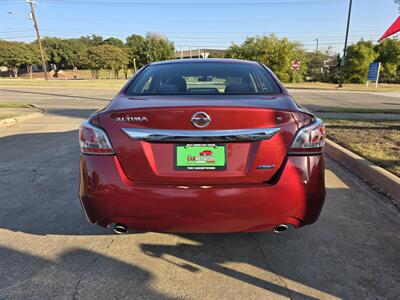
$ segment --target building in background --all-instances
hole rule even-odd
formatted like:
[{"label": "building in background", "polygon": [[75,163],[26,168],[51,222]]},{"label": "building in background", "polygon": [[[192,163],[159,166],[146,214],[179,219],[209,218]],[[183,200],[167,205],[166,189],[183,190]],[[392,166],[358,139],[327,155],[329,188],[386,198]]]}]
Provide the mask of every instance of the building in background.
[{"label": "building in background", "polygon": [[196,49],[193,49],[176,51],[174,56],[178,59],[200,58],[222,58],[225,56],[226,50],[215,49],[211,49],[200,48]]}]

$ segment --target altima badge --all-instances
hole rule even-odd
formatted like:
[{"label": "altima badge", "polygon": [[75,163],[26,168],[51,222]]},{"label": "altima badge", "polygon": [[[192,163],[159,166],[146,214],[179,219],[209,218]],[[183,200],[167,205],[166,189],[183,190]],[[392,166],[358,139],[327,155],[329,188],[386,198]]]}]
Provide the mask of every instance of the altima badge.
[{"label": "altima badge", "polygon": [[127,116],[123,117],[117,117],[115,120],[119,122],[148,122],[148,119],[146,117],[142,116]]}]

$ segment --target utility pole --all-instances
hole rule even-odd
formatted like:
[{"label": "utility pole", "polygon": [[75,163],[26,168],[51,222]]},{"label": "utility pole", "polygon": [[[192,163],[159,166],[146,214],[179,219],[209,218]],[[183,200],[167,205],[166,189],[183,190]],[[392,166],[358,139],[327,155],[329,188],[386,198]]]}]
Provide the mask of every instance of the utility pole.
[{"label": "utility pole", "polygon": [[346,32],[345,43],[343,53],[343,58],[340,65],[340,79],[339,86],[340,88],[343,87],[344,74],[343,73],[346,61],[347,48],[349,32],[351,16],[352,8],[352,0],[349,0],[349,7],[347,25]]},{"label": "utility pole", "polygon": [[42,46],[39,30],[36,17],[34,8],[34,4],[38,4],[30,0],[26,0],[26,2],[30,4],[31,14],[35,29],[38,43],[41,56],[42,64],[43,71],[45,80],[48,80],[47,70],[45,57],[44,50]]}]

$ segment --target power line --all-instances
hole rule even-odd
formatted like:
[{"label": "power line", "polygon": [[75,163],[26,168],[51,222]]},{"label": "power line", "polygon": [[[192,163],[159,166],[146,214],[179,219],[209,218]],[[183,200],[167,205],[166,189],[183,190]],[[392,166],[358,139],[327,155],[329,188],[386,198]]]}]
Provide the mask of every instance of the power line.
[{"label": "power line", "polygon": [[[183,36],[179,36],[165,34],[168,39],[181,40],[188,40],[193,41],[204,40],[208,40],[210,41],[215,40],[219,41],[224,40],[231,40],[231,38],[213,37],[203,37]],[[106,36],[111,33],[99,32],[94,32],[90,31],[84,32],[80,31],[76,31],[75,33],[82,35],[86,35],[97,34],[102,36]],[[352,35],[353,38],[357,37],[362,38],[372,38],[372,39],[380,37],[380,32],[376,34],[360,35]],[[69,35],[74,32],[70,31],[66,32],[67,31],[47,30],[45,29],[41,32],[51,33],[64,34]],[[330,36],[321,36],[320,34],[322,40],[337,40],[342,39],[342,35]],[[306,40],[315,41],[314,34],[310,34],[310,37],[300,36],[296,35],[296,40]],[[244,38],[258,36],[264,36],[269,34],[261,34],[236,36],[233,38]],[[270,32],[273,33],[275,32]]]},{"label": "power line", "polygon": [[4,31],[0,31],[0,35],[1,34],[7,33],[5,34],[12,33],[17,33],[30,32],[33,30],[31,29],[27,30],[14,30]]},{"label": "power line", "polygon": [[0,36],[0,39],[16,39],[29,38],[33,38],[36,36],[34,35],[26,35],[22,36]]},{"label": "power line", "polygon": [[[228,1],[198,1],[194,2],[184,1],[170,1],[166,2],[148,1],[110,1],[88,0],[78,1],[80,0],[42,0],[45,2],[57,4],[68,2],[68,4],[89,5],[125,6],[143,6],[160,7],[177,6],[181,7],[184,6],[199,6],[204,7],[217,6],[232,7],[255,6],[266,6],[275,5],[279,6],[286,5],[311,5],[320,4],[324,5],[329,4],[336,4],[339,2],[346,2],[346,0],[283,0],[279,1],[275,0],[265,1],[249,1],[245,2],[241,1],[236,2]],[[362,0],[363,3],[368,2],[376,2],[376,0]],[[380,2],[388,2],[393,0],[380,0]]]}]

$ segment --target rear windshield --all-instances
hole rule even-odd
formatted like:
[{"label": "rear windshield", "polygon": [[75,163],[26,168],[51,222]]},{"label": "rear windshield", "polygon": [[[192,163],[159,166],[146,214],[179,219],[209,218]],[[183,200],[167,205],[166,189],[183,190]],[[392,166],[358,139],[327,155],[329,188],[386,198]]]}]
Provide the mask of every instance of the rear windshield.
[{"label": "rear windshield", "polygon": [[236,95],[250,95],[277,94],[281,93],[279,86],[266,69],[257,64],[205,62],[198,62],[184,63],[171,63],[167,64],[151,65],[144,69],[134,80],[129,87],[127,91],[127,96],[140,95]]}]

